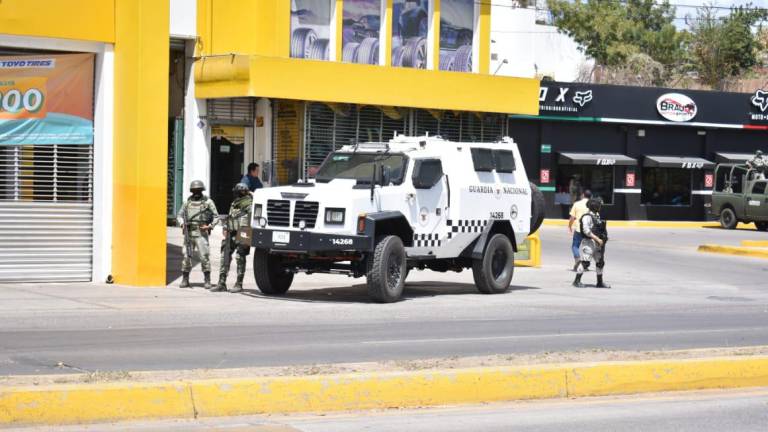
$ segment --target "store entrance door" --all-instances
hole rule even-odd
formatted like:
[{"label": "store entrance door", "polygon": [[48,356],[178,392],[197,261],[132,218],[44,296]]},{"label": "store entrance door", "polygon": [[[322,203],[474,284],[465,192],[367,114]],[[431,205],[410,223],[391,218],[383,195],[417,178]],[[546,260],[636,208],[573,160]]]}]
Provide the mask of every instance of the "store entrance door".
[{"label": "store entrance door", "polygon": [[245,128],[241,126],[212,126],[211,151],[211,175],[210,196],[215,203],[220,214],[226,214],[233,199],[232,188],[242,178],[244,171],[244,135]]}]

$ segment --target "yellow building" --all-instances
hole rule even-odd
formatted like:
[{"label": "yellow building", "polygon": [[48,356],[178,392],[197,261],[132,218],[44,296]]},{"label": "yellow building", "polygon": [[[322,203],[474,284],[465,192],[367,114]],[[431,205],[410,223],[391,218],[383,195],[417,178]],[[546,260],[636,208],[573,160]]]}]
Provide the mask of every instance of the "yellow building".
[{"label": "yellow building", "polygon": [[[492,141],[506,134],[508,114],[538,115],[539,81],[491,75],[490,3],[471,0],[131,0],[3,0],[0,4],[0,82],[21,82],[10,68],[2,73],[2,59],[54,60],[64,53],[93,53],[92,137],[68,146],[28,140],[30,135],[3,142],[3,116],[0,110],[0,157],[11,162],[13,171],[0,169],[0,183],[13,190],[0,189],[0,251],[0,275],[0,280],[108,280],[130,285],[164,285],[166,281],[166,219],[177,209],[189,181],[203,179],[220,210],[228,206],[231,188],[251,161],[260,164],[267,185],[286,184],[309,176],[330,150],[351,142],[388,139],[395,133],[441,135],[452,140]],[[79,168],[59,176],[68,152],[76,153]],[[58,194],[69,180],[78,184],[73,197]],[[29,216],[30,223],[23,227],[4,223]],[[55,109],[54,99],[48,99],[48,110]]]}]

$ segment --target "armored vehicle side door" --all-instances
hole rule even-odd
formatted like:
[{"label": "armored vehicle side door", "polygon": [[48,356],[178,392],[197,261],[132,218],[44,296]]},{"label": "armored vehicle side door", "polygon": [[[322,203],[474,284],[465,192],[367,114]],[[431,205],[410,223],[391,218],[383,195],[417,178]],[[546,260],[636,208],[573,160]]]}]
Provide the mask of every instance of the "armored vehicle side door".
[{"label": "armored vehicle side door", "polygon": [[447,185],[441,160],[437,158],[415,159],[411,178],[414,189],[414,197],[409,201],[410,209],[410,219],[415,235],[414,248],[424,248],[426,252],[437,248],[444,231],[445,221],[445,212],[447,204]]},{"label": "armored vehicle side door", "polygon": [[766,180],[758,180],[753,183],[746,196],[746,215],[749,220],[764,220],[768,219],[768,195],[766,195]]}]

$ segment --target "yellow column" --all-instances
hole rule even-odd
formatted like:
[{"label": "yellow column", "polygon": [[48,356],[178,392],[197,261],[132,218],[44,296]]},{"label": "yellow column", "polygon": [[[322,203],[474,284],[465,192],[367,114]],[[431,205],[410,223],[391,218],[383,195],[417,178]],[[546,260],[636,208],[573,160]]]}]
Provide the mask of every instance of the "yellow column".
[{"label": "yellow column", "polygon": [[335,47],[334,45],[335,59],[337,61],[342,61],[343,59],[343,0],[335,0],[334,12],[334,16],[331,18],[334,20],[334,24],[333,29],[335,29]]},{"label": "yellow column", "polygon": [[169,3],[155,0],[115,0],[115,77],[114,164],[113,245],[112,273],[116,283],[141,286],[165,285],[166,273],[166,205],[168,92]]},{"label": "yellow column", "polygon": [[491,22],[491,2],[480,2],[480,13],[478,27],[479,63],[478,72],[481,74],[488,74],[490,66]]},{"label": "yellow column", "polygon": [[440,20],[441,0],[433,0],[433,7],[434,11],[432,19],[433,43],[431,49],[431,53],[433,64],[433,70],[440,70]]},{"label": "yellow column", "polygon": [[384,53],[384,65],[389,67],[392,63],[392,31],[393,9],[393,0],[385,0],[385,14],[382,18],[382,22],[384,23],[384,31],[381,38],[386,41],[386,46],[387,48]]}]

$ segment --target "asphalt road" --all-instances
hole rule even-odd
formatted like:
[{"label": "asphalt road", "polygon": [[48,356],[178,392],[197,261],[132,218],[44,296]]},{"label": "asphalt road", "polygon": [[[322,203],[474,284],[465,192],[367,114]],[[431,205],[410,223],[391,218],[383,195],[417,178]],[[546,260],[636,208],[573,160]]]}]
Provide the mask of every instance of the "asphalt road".
[{"label": "asphalt road", "polygon": [[[0,374],[30,374],[104,370],[153,370],[266,366],[575,350],[604,349],[641,350],[768,345],[768,260],[697,253],[695,249],[700,242],[734,244],[743,239],[766,239],[764,232],[744,231],[614,228],[608,247],[606,277],[612,289],[571,288],[569,238],[563,227],[544,227],[544,266],[539,269],[518,268],[511,293],[489,296],[476,293],[470,272],[450,273],[415,272],[409,278],[404,301],[386,305],[369,303],[361,280],[325,275],[298,276],[286,298],[265,298],[252,289],[241,295],[175,288],[142,289],[93,284],[71,285],[0,285]],[[584,281],[594,284],[594,273],[587,273]],[[179,241],[174,230],[171,239]]]},{"label": "asphalt road", "polygon": [[[398,431],[421,432],[505,432],[510,431],[563,432],[616,432],[650,431],[659,432],[720,432],[725,431],[764,432],[768,421],[768,389],[750,391],[685,393],[649,396],[520,402],[479,406],[355,413],[329,414],[321,416],[294,415],[290,416],[213,418],[194,420],[159,421],[68,427],[57,428],[61,431],[155,431],[159,432],[209,430],[241,432],[353,432],[361,431],[380,432]],[[19,429],[19,431],[48,430],[41,428]]]}]

